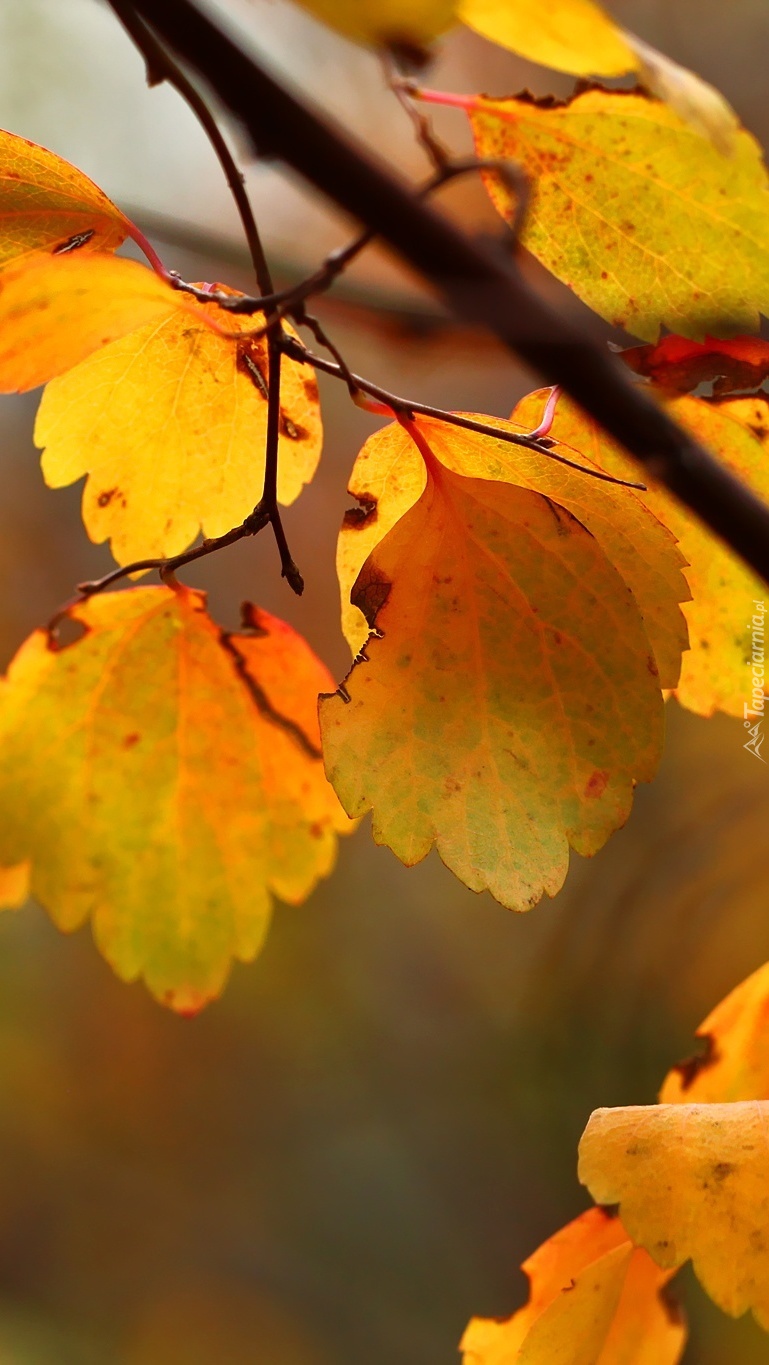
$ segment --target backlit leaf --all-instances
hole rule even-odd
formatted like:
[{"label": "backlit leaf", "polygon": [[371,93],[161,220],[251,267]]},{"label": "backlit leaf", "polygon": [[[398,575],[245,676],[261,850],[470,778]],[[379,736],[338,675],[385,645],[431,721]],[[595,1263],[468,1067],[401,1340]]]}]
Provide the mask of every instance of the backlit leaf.
[{"label": "backlit leaf", "polygon": [[448,867],[473,890],[487,889],[508,908],[525,909],[560,888],[567,870],[569,845],[588,856],[628,817],[634,782],[652,778],[661,744],[661,696],[656,667],[634,598],[595,539],[567,509],[522,487],[454,474],[430,455],[425,491],[370,554],[354,585],[353,599],[376,632],[345,682],[345,691],[320,702],[324,755],[329,775],[348,814],[359,815],[373,807],[373,835],[411,866],[435,846]]},{"label": "backlit leaf", "polygon": [[453,22],[456,5],[454,0],[298,0],[301,4],[318,18],[354,40],[376,47],[393,47],[397,49],[420,48],[430,43]]},{"label": "backlit leaf", "polygon": [[[605,319],[649,341],[656,341],[660,324],[693,338],[717,330],[756,331],[760,312],[769,313],[769,198],[766,173],[757,141],[743,129],[736,133],[732,155],[727,159],[664,104],[641,93],[587,89],[563,104],[524,96],[502,100],[476,99],[469,111],[478,154],[485,158],[507,158],[518,162],[531,177],[532,196],[522,234],[523,245]],[[487,182],[493,202],[503,216],[512,217],[511,192],[499,178],[489,172]]]},{"label": "backlit leaf", "polygon": [[0,131],[0,269],[37,251],[66,253],[115,250],[131,232],[132,224],[88,177],[53,152],[6,131]]},{"label": "backlit leaf", "polygon": [[[669,493],[652,485],[644,496],[647,506],[674,534],[689,565],[685,570],[693,599],[682,606],[689,625],[690,650],[684,654],[676,696],[683,705],[703,716],[720,710],[743,719],[743,706],[750,698],[753,603],[765,596],[765,585]],[[666,404],[671,416],[689,431],[755,492],[769,502],[769,465],[759,440],[742,419],[744,409],[733,410],[732,402],[715,404],[683,396]],[[550,434],[569,448],[575,459],[586,458],[608,472],[627,479],[638,473],[638,466],[568,399],[560,398]],[[543,393],[529,395],[515,409],[514,420],[524,423],[542,411]]]},{"label": "backlit leaf", "polygon": [[733,990],[708,1016],[697,1031],[696,1038],[704,1045],[700,1053],[670,1070],[660,1092],[661,1103],[718,1103],[732,1101],[769,1100],[769,964],[765,964]]},{"label": "backlit leaf", "polygon": [[[262,493],[267,412],[267,361],[265,337],[241,335],[255,329],[253,317],[229,315],[213,304],[198,306],[197,315],[176,307],[94,353],[81,364],[47,386],[38,413],[34,439],[44,450],[42,465],[47,484],[60,488],[88,474],[83,496],[83,519],[92,541],[110,539],[112,552],[121,564],[143,557],[169,556],[184,551],[202,529],[207,536],[219,535],[241,522],[252,510]],[[285,358],[282,367],[278,495],[283,504],[291,503],[316,471],[322,440],[317,387],[312,369]]]},{"label": "backlit leaf", "polygon": [[638,60],[628,45],[621,30],[593,0],[554,0],[545,6],[538,0],[459,0],[457,11],[460,20],[492,41],[509,48],[530,60],[552,68],[583,76],[596,75],[616,76],[637,69]]},{"label": "backlit leaf", "polygon": [[651,379],[662,388],[684,393],[696,389],[701,383],[715,381],[715,392],[723,395],[760,386],[769,374],[769,342],[755,336],[744,336],[722,339],[706,337],[703,343],[675,335],[667,335],[656,344],[628,348],[620,353],[620,358],[636,373]]},{"label": "backlit leaf", "polygon": [[671,1104],[596,1110],[591,1117],[580,1144],[579,1177],[599,1204],[619,1205],[621,1218],[632,1240],[645,1248],[661,1268],[674,1269],[690,1259],[704,1288],[724,1311],[736,1316],[751,1308],[762,1327],[769,1328],[769,1102],[753,1102],[720,1104]]},{"label": "backlit leaf", "polygon": [[593,1207],[555,1234],[522,1265],[531,1283],[528,1303],[508,1320],[472,1319],[462,1339],[463,1365],[609,1365],[676,1365],[685,1344],[686,1328],[673,1303],[662,1297],[672,1272],[661,1271],[643,1249],[634,1249],[619,1219]]},{"label": "backlit leaf", "polygon": [[623,36],[638,60],[639,81],[647,91],[665,102],[687,125],[709,140],[723,156],[731,157],[735,148],[735,139],[740,127],[737,116],[720,91],[687,68],[677,63],[630,32],[623,30]]},{"label": "backlit leaf", "polygon": [[[573,513],[599,542],[611,562],[632,589],[654,651],[662,687],[674,686],[679,676],[682,650],[688,645],[685,624],[678,603],[688,595],[681,568],[684,561],[671,536],[648,511],[634,491],[590,478],[548,457],[512,444],[423,417],[419,423],[437,460],[455,473],[517,485],[550,497]],[[343,628],[354,655],[362,647],[370,631],[364,616],[350,601],[351,588],[369,553],[396,521],[416,502],[426,483],[425,465],[414,444],[402,427],[395,423],[375,433],[363,446],[353,469],[349,491],[362,505],[348,513],[338,542],[337,563],[342,599]],[[547,395],[541,392],[527,410],[531,420],[528,426],[487,416],[475,418],[506,433],[528,433],[541,419]],[[577,462],[592,469],[589,459],[579,456]],[[564,453],[574,461],[574,451]]]},{"label": "backlit leaf", "polygon": [[0,275],[0,392],[24,391],[43,384],[78,364],[96,350],[139,328],[176,317],[184,327],[196,319],[201,328],[217,324],[188,294],[175,290],[147,267],[133,261],[105,255],[38,256]]},{"label": "backlit leaf", "polygon": [[233,958],[245,961],[256,956],[266,930],[272,897],[300,903],[333,865],[337,834],[350,826],[322,772],[315,700],[330,678],[303,640],[279,620],[252,609],[247,618],[250,632],[226,635],[206,615],[202,593],[150,586],[98,597],[70,609],[69,621],[86,629],[81,638],[61,649],[40,629],[19,650],[0,693],[0,865],[31,860],[31,889],[61,929],[73,930],[91,916],[97,945],[123,980],[143,977],[155,997],[181,1011],[195,1011],[221,990]]},{"label": "backlit leaf", "polygon": [[23,862],[9,867],[0,867],[0,909],[19,909],[29,897],[30,866],[27,860]]}]

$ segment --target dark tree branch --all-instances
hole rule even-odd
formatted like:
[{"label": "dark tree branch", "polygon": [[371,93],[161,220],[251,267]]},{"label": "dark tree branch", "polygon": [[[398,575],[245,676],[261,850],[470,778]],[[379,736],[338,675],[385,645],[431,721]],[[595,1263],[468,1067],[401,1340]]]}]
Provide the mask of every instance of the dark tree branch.
[{"label": "dark tree branch", "polygon": [[512,262],[466,236],[342,133],[294,96],[197,7],[193,0],[133,0],[133,6],[178,56],[198,72],[249,133],[258,155],[283,160],[313,186],[383,239],[428,280],[459,317],[486,327],[549,382],[562,386],[599,424],[760,574],[769,581],[769,509],[637,387],[604,350],[535,295]]}]

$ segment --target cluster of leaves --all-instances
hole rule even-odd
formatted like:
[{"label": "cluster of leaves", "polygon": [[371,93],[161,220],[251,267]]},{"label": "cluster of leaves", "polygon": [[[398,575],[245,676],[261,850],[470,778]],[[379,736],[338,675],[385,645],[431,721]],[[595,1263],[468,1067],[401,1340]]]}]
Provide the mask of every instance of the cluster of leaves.
[{"label": "cluster of leaves", "polygon": [[660,1090],[660,1104],[599,1110],[592,1115],[580,1144],[579,1177],[598,1203],[543,1244],[522,1266],[531,1281],[529,1302],[507,1321],[472,1319],[463,1338],[464,1365],[546,1365],[556,1359],[566,1365],[677,1365],[686,1343],[686,1323],[668,1285],[676,1270],[690,1259],[705,1290],[724,1311],[736,1317],[751,1309],[760,1325],[769,1331],[769,1245],[766,1240],[769,1094],[769,967],[767,963],[729,994],[696,1031],[701,1052],[670,1070]]},{"label": "cluster of leaves", "polygon": [[[143,976],[156,998],[190,1012],[221,991],[231,960],[253,958],[263,937],[272,896],[299,902],[332,866],[337,836],[372,809],[374,837],[411,865],[433,848],[467,885],[521,911],[563,885],[570,849],[589,856],[628,818],[635,783],[652,779],[661,755],[665,694],[704,716],[718,709],[742,718],[757,579],[661,489],[638,486],[628,457],[578,410],[542,390],[523,399],[508,420],[476,414],[417,417],[404,400],[356,459],[338,555],[344,630],[356,662],[338,690],[300,636],[254,607],[246,607],[242,632],[225,633],[207,616],[204,599],[166,572],[163,586],[97,595],[93,584],[21,648],[0,691],[0,900],[14,906],[31,890],[65,930],[92,918],[98,945],[124,980]],[[6,132],[0,143],[0,391],[45,387],[35,429],[47,482],[58,487],[86,476],[82,517],[93,541],[109,540],[119,566],[168,568],[199,536],[233,538],[247,530],[264,488],[270,396],[268,307],[232,312],[235,293],[223,284],[184,286],[166,270],[140,232],[85,176],[50,153]],[[766,399],[754,390],[766,374],[766,356],[755,337],[701,341],[706,334],[752,328],[769,308],[767,178],[756,142],[725,112],[703,133],[701,114],[649,94],[590,88],[564,103],[413,92],[467,110],[481,158],[517,160],[531,184],[522,244],[605,318],[648,342],[627,352],[629,366],[654,382],[660,400],[758,494],[769,495],[763,444],[769,427]],[[625,36],[588,0],[569,0],[547,19],[539,6],[462,1],[456,16],[515,49],[574,72],[639,70]],[[300,345],[281,364],[277,496],[287,506],[313,476],[320,455],[321,429],[316,379]],[[422,43],[453,16],[454,6],[332,6],[337,19],[374,15],[377,36]],[[509,183],[488,169],[485,183],[502,216],[517,212]],[[143,248],[152,268],[113,254],[128,236]],[[718,401],[690,395],[706,373],[720,382]],[[397,29],[406,14],[424,30]],[[660,326],[677,329],[657,345]]]}]

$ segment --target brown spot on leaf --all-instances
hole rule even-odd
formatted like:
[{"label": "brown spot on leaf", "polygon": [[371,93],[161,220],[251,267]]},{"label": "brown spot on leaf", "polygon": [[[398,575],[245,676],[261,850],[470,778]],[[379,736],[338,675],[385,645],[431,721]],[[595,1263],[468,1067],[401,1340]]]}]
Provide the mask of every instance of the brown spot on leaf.
[{"label": "brown spot on leaf", "polygon": [[714,1065],[720,1058],[713,1036],[707,1033],[706,1035],[697,1035],[697,1039],[702,1042],[703,1046],[702,1052],[685,1059],[674,1066],[673,1070],[678,1072],[680,1077],[682,1090],[687,1091],[702,1071]]},{"label": "brown spot on leaf", "polygon": [[360,505],[346,510],[343,520],[343,528],[351,530],[359,530],[375,521],[377,516],[377,499],[367,494],[356,495]]},{"label": "brown spot on leaf", "polygon": [[296,441],[302,440],[307,438],[308,434],[307,430],[290,419],[282,408],[280,416],[280,433],[290,439]]},{"label": "brown spot on leaf", "polygon": [[304,392],[307,399],[311,404],[317,403],[319,399],[318,385],[314,377],[306,377],[303,381]]},{"label": "brown spot on leaf", "polygon": [[590,777],[585,785],[584,792],[585,797],[594,799],[599,798],[603,793],[609,780],[609,773],[605,770],[595,770]]},{"label": "brown spot on leaf", "polygon": [[116,487],[109,490],[104,491],[98,496],[97,501],[98,506],[103,508],[108,506],[116,495],[118,495],[119,491]]},{"label": "brown spot on leaf", "polygon": [[132,732],[125,736],[123,740],[123,748],[129,749],[135,746],[139,741],[141,737],[138,732]]}]

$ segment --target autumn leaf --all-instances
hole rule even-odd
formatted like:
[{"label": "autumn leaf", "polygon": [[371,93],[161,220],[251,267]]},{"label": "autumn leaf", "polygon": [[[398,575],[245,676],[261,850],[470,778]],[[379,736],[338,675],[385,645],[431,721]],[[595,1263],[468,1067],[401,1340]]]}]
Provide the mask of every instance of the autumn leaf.
[{"label": "autumn leaf", "polygon": [[456,10],[461,21],[495,43],[511,49],[530,60],[552,68],[583,76],[595,75],[618,76],[637,69],[638,60],[626,41],[622,31],[594,0],[553,0],[546,6],[534,0],[460,0]]},{"label": "autumn leaf", "polygon": [[458,475],[447,469],[426,448],[427,482],[421,496],[372,551],[355,583],[353,598],[374,632],[339,694],[321,700],[321,723],[326,770],[350,816],[374,809],[374,840],[388,845],[407,866],[420,861],[434,844],[447,866],[474,891],[488,889],[505,906],[521,910],[559,889],[567,872],[569,844],[584,856],[595,852],[628,815],[635,781],[651,779],[658,761],[661,741],[661,699],[656,665],[632,594],[593,537],[570,512],[551,499],[521,487]]},{"label": "autumn leaf", "polygon": [[[757,330],[760,313],[769,313],[769,199],[766,173],[757,141],[743,129],[736,133],[732,155],[727,159],[664,104],[641,93],[586,89],[565,103],[522,96],[505,100],[473,99],[468,109],[479,157],[511,159],[520,164],[530,177],[531,197],[521,240],[531,253],[605,319],[646,340],[656,341],[660,325],[695,339],[709,332]],[[490,171],[485,179],[495,207],[510,220],[514,210],[509,187]]]},{"label": "autumn leaf", "polygon": [[[572,513],[592,533],[633,592],[655,655],[662,687],[673,687],[679,678],[682,651],[689,642],[679,604],[688,594],[681,567],[684,561],[671,536],[649,512],[635,491],[589,477],[550,457],[503,440],[504,435],[528,433],[541,421],[548,394],[542,391],[527,409],[528,425],[487,416],[466,415],[469,419],[499,428],[499,439],[424,417],[419,424],[435,457],[448,469],[463,475],[514,484],[552,498]],[[351,589],[367,557],[391,527],[417,501],[426,484],[425,465],[411,438],[396,422],[370,436],[356,460],[348,490],[361,506],[348,512],[338,541],[337,564],[342,600],[342,626],[354,656],[364,644],[370,630],[364,615],[350,600]],[[578,456],[575,461],[589,470],[596,468],[587,457]],[[564,451],[567,458],[575,460],[574,451]]]},{"label": "autumn leaf", "polygon": [[218,320],[190,296],[173,288],[145,266],[133,261],[104,254],[57,257],[39,255],[0,275],[0,393],[31,390],[68,370],[97,350],[139,328],[175,317],[186,327],[194,320],[202,328],[219,327]]},{"label": "autumn leaf", "polygon": [[451,24],[454,18],[455,0],[299,0],[303,7],[327,24],[356,41],[377,47],[392,47],[398,49],[420,48],[430,43]]},{"label": "autumn leaf", "polygon": [[656,344],[628,348],[620,352],[620,358],[636,373],[650,379],[662,388],[681,393],[691,392],[703,383],[715,381],[714,393],[724,395],[759,387],[769,374],[769,342],[753,336],[745,336],[723,339],[708,337],[701,343],[675,335],[667,335]]},{"label": "autumn leaf", "polygon": [[28,860],[9,867],[0,867],[0,909],[18,909],[25,903],[29,896],[30,866]]},{"label": "autumn leaf", "polygon": [[663,1295],[672,1272],[660,1271],[645,1251],[634,1248],[620,1221],[602,1209],[592,1208],[553,1235],[522,1266],[530,1282],[529,1302],[508,1320],[472,1319],[461,1341],[465,1365],[563,1365],[676,1365],[685,1344],[686,1327],[674,1304]]},{"label": "autumn leaf", "polygon": [[73,930],[91,916],[97,944],[122,980],[144,979],[156,998],[183,1012],[193,1012],[221,991],[232,959],[250,960],[257,954],[267,927],[272,896],[298,904],[333,867],[337,834],[350,827],[322,771],[316,713],[317,691],[329,687],[329,675],[299,636],[277,619],[251,608],[244,633],[226,635],[207,616],[202,593],[149,586],[94,598],[69,610],[68,623],[86,632],[63,648],[42,629],[35,632],[16,655],[0,693],[0,865],[31,861],[31,890],[63,931]]},{"label": "autumn leaf", "polygon": [[661,1268],[672,1270],[690,1259],[705,1290],[724,1311],[736,1317],[751,1308],[760,1324],[769,1331],[769,1243],[765,1234],[769,1218],[769,1102],[745,1102],[721,1104],[671,1104],[596,1110],[591,1117],[580,1144],[579,1177],[598,1203],[617,1205],[631,1240],[645,1248]]},{"label": "autumn leaf", "polygon": [[[215,304],[171,308],[100,350],[47,386],[40,405],[34,435],[43,450],[43,474],[50,487],[62,487],[88,474],[83,496],[83,519],[89,535],[96,543],[109,539],[114,557],[122,564],[139,558],[170,556],[185,550],[201,530],[215,537],[243,521],[259,500],[263,488],[267,413],[267,357],[265,336],[254,336],[254,318],[229,314]],[[314,371],[287,358],[282,365],[278,497],[284,505],[294,501],[317,468],[323,436]]]},{"label": "autumn leaf", "polygon": [[[675,535],[687,563],[685,571],[693,599],[682,606],[689,625],[690,650],[683,655],[680,679],[675,692],[680,703],[698,714],[710,715],[718,709],[743,719],[743,706],[749,695],[753,602],[764,597],[765,585],[666,490],[652,485],[643,497],[649,509]],[[683,396],[665,404],[670,414],[759,496],[769,501],[769,466],[759,440],[743,419],[743,409],[734,410],[731,402],[717,404]],[[568,399],[560,398],[550,433],[574,459],[586,459],[617,477],[628,478],[638,471],[637,465]],[[514,420],[524,424],[542,411],[543,391],[525,397],[514,411]],[[757,399],[751,399],[753,416]]]},{"label": "autumn leaf", "polygon": [[12,133],[0,130],[0,269],[40,251],[52,253],[60,260],[71,251],[90,253],[115,250],[133,230],[133,225],[86,175],[54,153]]},{"label": "autumn leaf", "polygon": [[734,989],[708,1016],[697,1031],[696,1037],[703,1047],[698,1054],[671,1069],[660,1091],[660,1102],[665,1103],[719,1103],[731,1101],[769,1100],[769,964],[765,964]]}]

